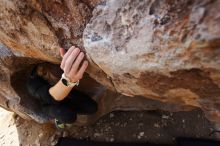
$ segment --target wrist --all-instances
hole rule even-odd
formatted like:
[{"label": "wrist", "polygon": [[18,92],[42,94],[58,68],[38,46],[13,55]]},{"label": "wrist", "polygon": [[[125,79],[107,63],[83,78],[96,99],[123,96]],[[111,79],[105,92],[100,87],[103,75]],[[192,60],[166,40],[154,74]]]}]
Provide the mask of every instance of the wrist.
[{"label": "wrist", "polygon": [[70,87],[63,85],[62,81],[60,80],[59,82],[49,89],[50,96],[51,95],[56,101],[60,101],[64,99],[69,93],[72,89],[74,87]]},{"label": "wrist", "polygon": [[65,73],[63,73],[61,78],[61,82],[64,83],[62,84],[68,87],[72,87],[80,85],[79,84],[79,80],[78,80],[74,82],[70,80],[72,79],[70,79],[67,77],[66,77]]}]

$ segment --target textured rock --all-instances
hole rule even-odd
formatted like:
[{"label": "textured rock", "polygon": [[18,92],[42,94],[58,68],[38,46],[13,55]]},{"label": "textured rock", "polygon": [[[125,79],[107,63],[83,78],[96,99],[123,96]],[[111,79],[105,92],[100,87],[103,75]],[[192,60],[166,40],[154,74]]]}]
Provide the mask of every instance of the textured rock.
[{"label": "textured rock", "polygon": [[220,16],[218,12],[220,7],[220,1],[191,1],[181,0],[183,1],[137,0],[110,0],[98,6],[94,11],[92,19],[84,31],[84,45],[90,59],[102,69],[110,79],[115,90],[125,95],[133,96],[139,95],[169,103],[177,103],[185,105],[189,105],[201,108],[216,120],[220,121],[220,106],[219,108],[220,97],[220,30],[219,26],[220,22]]},{"label": "textured rock", "polygon": [[[40,64],[37,72],[53,84],[59,79],[61,72],[58,65],[62,59],[59,56],[59,47],[69,48],[72,45],[77,45],[87,52],[87,57],[90,61],[90,65],[87,71],[89,75],[83,79],[78,89],[92,96],[99,104],[99,110],[95,115],[88,117],[80,116],[77,124],[86,124],[94,121],[110,111],[117,110],[149,110],[160,109],[172,111],[189,110],[195,107],[200,107],[205,111],[207,116],[212,120],[219,121],[220,72],[219,25],[220,21],[218,11],[220,5],[220,1],[188,1],[130,0],[111,0],[101,3],[97,6],[98,0],[84,0],[78,1],[74,0],[70,1],[64,0],[15,0],[11,1],[5,0],[1,0],[0,3],[0,79],[0,105],[17,113],[25,118],[33,119],[39,122],[48,122],[48,117],[41,110],[39,101],[35,100],[27,94],[25,86],[26,79],[29,73],[35,64]],[[136,96],[132,98],[124,95]]]},{"label": "textured rock", "polygon": [[61,46],[66,48],[73,44],[75,45],[82,46],[82,41],[80,41],[82,37],[83,29],[91,14],[92,9],[98,0],[81,2],[77,1],[61,1],[53,0],[55,1],[21,0],[10,1],[6,0],[1,0],[0,3],[1,10],[0,11],[0,69],[0,82],[1,86],[0,93],[0,102],[1,106],[12,110],[26,118],[32,118],[40,122],[44,122],[48,120],[46,115],[44,115],[39,107],[39,102],[30,97],[27,93],[25,86],[26,77],[27,77],[34,64],[45,62],[51,62],[56,64],[60,63],[59,48]]}]

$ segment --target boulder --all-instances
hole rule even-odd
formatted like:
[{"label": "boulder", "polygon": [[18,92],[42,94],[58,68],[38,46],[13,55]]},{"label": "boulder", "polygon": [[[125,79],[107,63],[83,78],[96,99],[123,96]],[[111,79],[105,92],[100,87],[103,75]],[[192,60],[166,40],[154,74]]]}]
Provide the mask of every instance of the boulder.
[{"label": "boulder", "polygon": [[59,67],[61,59],[59,55],[59,48],[62,47],[66,49],[73,45],[80,47],[85,52],[90,63],[87,73],[76,90],[80,90],[88,94],[98,102],[99,106],[99,110],[95,115],[89,116],[79,116],[77,124],[88,124],[93,122],[102,116],[114,110],[153,110],[158,109],[170,111],[175,111],[190,110],[197,107],[203,109],[209,119],[218,122],[220,121],[219,105],[220,91],[220,38],[220,31],[219,27],[220,21],[218,11],[220,7],[220,2],[216,0],[193,1],[187,0],[175,1],[145,0],[110,0],[106,1],[92,0],[73,1],[62,0],[46,0],[42,1],[34,0],[0,0],[0,64],[0,105],[5,108],[14,112],[27,119],[33,119],[38,122],[43,123],[49,121],[48,117],[42,111],[40,102],[28,95],[26,88],[26,80],[33,67],[38,64],[38,74],[47,79],[52,85],[59,79],[62,72]]},{"label": "boulder", "polygon": [[207,114],[215,120],[220,121],[220,61],[220,14],[218,13],[220,6],[220,1],[213,1],[207,0],[203,1],[197,0],[193,1],[187,0],[176,1],[146,0],[108,0],[95,8],[93,12],[93,16],[85,28],[83,38],[86,51],[91,62],[94,62],[106,75],[112,84],[112,87],[119,93],[129,96],[142,96],[161,101],[165,103],[175,103],[202,108]]}]

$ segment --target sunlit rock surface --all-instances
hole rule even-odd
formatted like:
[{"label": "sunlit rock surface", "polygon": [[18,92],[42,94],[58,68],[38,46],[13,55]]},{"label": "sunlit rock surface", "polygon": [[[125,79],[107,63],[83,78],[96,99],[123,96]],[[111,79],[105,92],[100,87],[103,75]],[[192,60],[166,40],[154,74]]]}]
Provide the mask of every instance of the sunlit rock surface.
[{"label": "sunlit rock surface", "polygon": [[176,1],[163,1],[157,0],[153,1],[145,0],[140,1],[134,0],[109,0],[96,7],[93,12],[93,16],[84,31],[84,45],[90,59],[102,69],[110,79],[115,90],[125,95],[132,96],[139,95],[169,103],[176,103],[200,107],[209,115],[215,117],[215,120],[220,120],[220,108],[219,106],[220,98],[220,30],[219,26],[220,22],[220,16],[219,12],[220,5],[220,1],[192,1],[188,0]]},{"label": "sunlit rock surface", "polygon": [[0,3],[1,8],[0,13],[0,61],[0,105],[8,109],[13,111],[26,118],[35,120],[39,122],[48,122],[48,117],[42,111],[40,107],[40,102],[34,99],[27,94],[25,83],[29,73],[36,64],[41,64],[37,72],[53,84],[60,78],[61,71],[58,66],[61,60],[59,53],[59,47],[67,49],[72,45],[80,46],[87,54],[90,64],[85,77],[82,81],[78,89],[88,94],[99,102],[99,110],[95,115],[88,117],[79,117],[78,124],[87,124],[95,121],[102,116],[111,111],[116,110],[150,110],[159,109],[171,111],[190,110],[196,107],[203,109],[209,119],[220,122],[220,88],[220,30],[219,26],[220,22],[220,16],[218,12],[220,8],[220,3],[218,0],[210,1],[187,1],[183,0],[179,1],[141,0],[114,0],[102,1],[98,6],[99,0],[91,0],[73,1],[47,0],[43,1],[33,0],[17,0],[11,1],[5,0],[1,0]]}]

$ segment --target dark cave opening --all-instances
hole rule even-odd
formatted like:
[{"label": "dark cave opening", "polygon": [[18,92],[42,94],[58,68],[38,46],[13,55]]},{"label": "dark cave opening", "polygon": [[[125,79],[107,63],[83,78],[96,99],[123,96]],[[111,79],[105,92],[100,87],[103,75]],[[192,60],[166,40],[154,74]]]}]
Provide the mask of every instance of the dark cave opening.
[{"label": "dark cave opening", "polygon": [[[27,110],[23,111],[24,113],[31,117],[38,122],[43,123],[49,122],[51,120],[49,116],[44,113],[42,109],[42,105],[40,101],[30,95],[27,90],[27,80],[31,72],[36,65],[38,66],[37,69],[37,74],[41,76],[51,84],[51,86],[53,85],[60,79],[62,72],[59,65],[54,64],[46,62],[43,63],[33,64],[25,67],[16,72],[13,73],[11,77],[11,85],[20,98],[20,102],[19,104]],[[100,90],[104,88],[101,84],[98,83],[93,79],[86,73],[85,72],[84,78],[80,80],[80,84],[78,87],[74,87],[74,90],[78,90],[88,95],[93,98],[97,98],[95,96]]]}]

